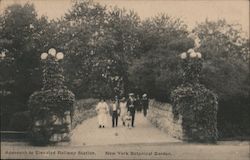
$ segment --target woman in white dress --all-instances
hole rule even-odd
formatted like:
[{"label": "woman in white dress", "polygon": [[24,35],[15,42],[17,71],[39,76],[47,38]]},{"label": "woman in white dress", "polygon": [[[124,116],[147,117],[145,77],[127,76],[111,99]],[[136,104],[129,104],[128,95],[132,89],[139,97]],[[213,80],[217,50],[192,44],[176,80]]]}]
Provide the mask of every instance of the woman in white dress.
[{"label": "woman in white dress", "polygon": [[103,127],[104,128],[107,122],[107,115],[109,112],[109,108],[107,104],[104,99],[101,99],[99,103],[97,104],[96,109],[98,116],[98,120],[99,128]]},{"label": "woman in white dress", "polygon": [[123,124],[124,127],[125,125],[125,117],[127,114],[127,105],[125,97],[123,97],[120,102],[120,117]]}]

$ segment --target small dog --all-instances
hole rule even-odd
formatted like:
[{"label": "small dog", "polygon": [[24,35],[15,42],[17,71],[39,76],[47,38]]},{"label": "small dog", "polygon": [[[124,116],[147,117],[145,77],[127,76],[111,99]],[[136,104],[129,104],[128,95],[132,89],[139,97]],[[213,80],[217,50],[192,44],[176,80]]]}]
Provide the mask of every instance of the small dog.
[{"label": "small dog", "polygon": [[125,126],[126,126],[130,129],[131,129],[132,117],[130,111],[128,111],[124,118],[125,120]]}]

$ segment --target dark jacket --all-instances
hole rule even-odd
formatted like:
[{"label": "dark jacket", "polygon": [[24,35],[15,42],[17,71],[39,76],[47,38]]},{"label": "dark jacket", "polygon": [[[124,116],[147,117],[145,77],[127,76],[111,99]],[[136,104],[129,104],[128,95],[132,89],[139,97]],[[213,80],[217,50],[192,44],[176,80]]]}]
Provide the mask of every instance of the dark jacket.
[{"label": "dark jacket", "polygon": [[142,104],[144,109],[148,109],[149,101],[150,100],[146,97],[147,98],[143,97],[141,100]]},{"label": "dark jacket", "polygon": [[128,99],[127,104],[128,111],[131,111],[129,112],[134,113],[135,111],[135,99],[131,101],[131,99]]}]

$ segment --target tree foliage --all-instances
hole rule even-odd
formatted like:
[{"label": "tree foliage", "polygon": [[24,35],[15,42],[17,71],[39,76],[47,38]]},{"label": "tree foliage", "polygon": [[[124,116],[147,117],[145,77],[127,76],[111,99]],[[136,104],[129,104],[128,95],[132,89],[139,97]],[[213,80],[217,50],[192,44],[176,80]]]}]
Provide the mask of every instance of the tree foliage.
[{"label": "tree foliage", "polygon": [[9,109],[0,108],[4,116],[2,117],[7,124],[6,124],[1,127],[7,128],[8,120],[4,118],[5,116],[10,117],[14,113],[18,111],[22,111],[27,109],[26,103],[30,94],[35,90],[41,86],[40,82],[40,76],[39,59],[37,55],[37,51],[40,47],[38,46],[40,38],[35,35],[41,31],[41,20],[37,18],[37,15],[33,5],[27,4],[22,6],[15,4],[6,8],[6,9],[0,17],[0,22],[1,26],[0,29],[1,51],[6,49],[6,58],[1,61],[1,82],[9,81],[13,83],[2,86],[4,88],[8,88],[7,90],[11,91],[11,94],[3,99],[6,100],[2,103],[7,105]]},{"label": "tree foliage", "polygon": [[160,100],[164,101],[169,100],[170,93],[172,89],[176,87],[180,81],[181,76],[180,69],[178,63],[178,54],[194,46],[192,39],[188,38],[187,26],[179,19],[175,19],[164,14],[162,14],[150,19],[145,20],[141,23],[140,30],[140,38],[139,55],[140,55],[139,59],[135,59],[130,67],[129,67],[131,87],[136,88],[141,92],[147,92],[151,97],[155,97]]},{"label": "tree foliage", "polygon": [[247,96],[249,88],[249,84],[247,84],[247,79],[249,72],[248,64],[249,54],[249,46],[245,45],[250,41],[241,36],[242,31],[236,27],[240,27],[239,26],[226,23],[226,20],[221,20],[214,22],[206,21],[198,25],[194,30],[200,39],[201,43],[199,50],[203,55],[206,61],[204,63],[203,81],[208,87],[214,89],[219,95],[220,99],[230,98],[230,96],[237,95]]},{"label": "tree foliage", "polygon": [[70,77],[66,79],[74,82],[70,84],[78,97],[90,96],[95,97],[102,95],[103,96],[111,97],[117,94],[124,94],[125,90],[124,84],[127,80],[127,71],[128,61],[136,54],[135,49],[139,42],[137,32],[137,28],[139,24],[139,19],[136,13],[116,8],[109,10],[107,10],[105,6],[102,6],[89,1],[84,2],[76,2],[70,11],[66,14],[65,19],[59,23],[64,24],[69,21],[67,29],[64,28],[63,37],[67,36],[69,39],[62,43],[69,57],[68,61],[65,64],[67,69],[66,71]]},{"label": "tree foliage", "polygon": [[[249,113],[249,86],[250,88],[249,79],[249,38],[242,36],[242,31],[239,25],[229,24],[224,20],[219,20],[215,22],[206,20],[205,22],[198,24],[194,31],[200,39],[200,46],[199,50],[203,55],[205,59],[203,66],[203,71],[201,76],[203,85],[204,84],[218,94],[219,105],[218,116],[218,126],[220,133],[220,137],[231,137],[235,135],[241,135],[243,136],[250,133],[250,128],[247,126],[250,122],[247,113]],[[238,132],[234,132],[233,130],[238,130]]]},{"label": "tree foliage", "polygon": [[[1,82],[12,80],[13,83],[0,86],[11,91],[10,100],[6,97],[4,98],[9,107],[2,107],[8,118],[15,112],[27,110],[26,105],[29,95],[42,86],[42,70],[40,66],[40,54],[52,47],[64,52],[65,58],[62,63],[65,69],[65,78],[67,85],[75,94],[77,98],[97,97],[101,96],[112,97],[116,94],[125,94],[131,91],[140,93],[145,92],[151,97],[163,101],[169,101],[170,92],[183,81],[178,54],[194,46],[195,42],[190,36],[187,26],[181,19],[162,14],[142,21],[136,12],[115,7],[111,8],[89,1],[76,1],[72,7],[63,18],[49,21],[45,16],[38,17],[33,5],[29,4],[8,6],[0,17],[0,50],[8,50],[7,58],[1,62],[1,71],[0,78]],[[249,55],[249,37],[244,38],[238,25],[229,24],[225,20],[211,21],[206,20],[195,27],[191,33],[200,38],[200,46],[198,51],[202,53],[204,59],[201,77],[201,82],[211,90],[218,94],[219,104],[219,116],[229,103],[235,107],[234,112],[239,107],[246,113],[248,101],[246,100],[249,95],[249,69],[248,65]]]}]

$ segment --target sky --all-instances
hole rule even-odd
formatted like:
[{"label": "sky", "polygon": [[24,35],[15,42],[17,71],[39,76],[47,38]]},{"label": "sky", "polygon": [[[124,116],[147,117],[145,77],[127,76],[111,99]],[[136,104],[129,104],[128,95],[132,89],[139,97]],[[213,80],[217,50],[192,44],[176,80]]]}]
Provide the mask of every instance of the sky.
[{"label": "sky", "polygon": [[[194,27],[197,23],[205,21],[206,17],[209,20],[215,20],[223,18],[227,20],[230,23],[236,23],[241,24],[244,32],[248,35],[249,33],[249,0],[92,0],[104,5],[110,6],[114,6],[116,5],[121,8],[132,9],[136,11],[142,19],[154,16],[160,13],[166,13],[171,16],[180,18],[188,25],[190,30]],[[49,19],[59,18],[65,14],[70,8],[73,2],[72,0],[0,0],[0,13],[9,5],[16,3],[23,4],[27,2],[34,3],[34,4],[39,16],[44,15],[48,16]]]}]

